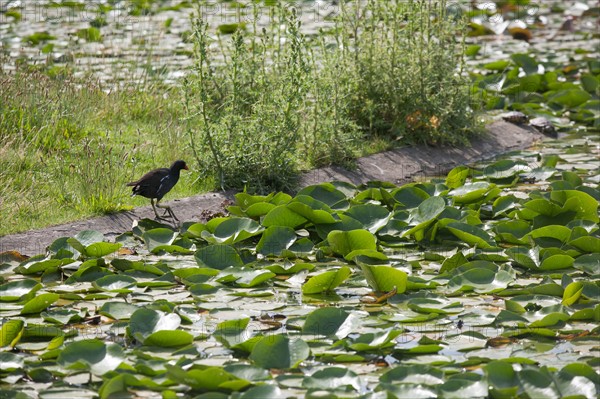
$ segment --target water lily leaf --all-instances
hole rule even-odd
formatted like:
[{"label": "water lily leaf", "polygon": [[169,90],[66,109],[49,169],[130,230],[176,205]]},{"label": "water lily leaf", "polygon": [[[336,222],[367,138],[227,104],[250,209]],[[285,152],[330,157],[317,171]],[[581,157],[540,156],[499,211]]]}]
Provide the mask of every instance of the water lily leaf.
[{"label": "water lily leaf", "polygon": [[407,383],[416,384],[421,384],[430,386],[434,386],[443,383],[443,373],[440,369],[427,365],[414,364],[416,365],[399,365],[381,375],[379,381],[392,384],[403,384]]},{"label": "water lily leaf", "polygon": [[296,240],[297,236],[295,232],[292,228],[285,226],[269,226],[263,233],[256,247],[256,251],[261,254],[267,256],[280,256],[283,250],[288,249]]},{"label": "water lily leaf", "polygon": [[259,285],[276,276],[276,274],[268,270],[254,269],[247,267],[230,267],[224,270],[218,275],[217,281],[223,283],[234,283],[239,286],[245,288],[250,288]]},{"label": "water lily leaf", "polygon": [[59,308],[44,312],[41,312],[41,315],[44,320],[51,323],[55,323],[61,325],[65,325],[71,322],[83,320],[82,312],[72,309]]},{"label": "water lily leaf", "polygon": [[303,360],[307,359],[310,353],[309,346],[301,338],[291,338],[285,335],[278,334],[265,336],[256,343],[249,357],[255,364],[261,367],[269,369],[283,369],[296,368]]},{"label": "water lily leaf", "polygon": [[312,389],[333,390],[342,388],[341,389],[345,390],[348,388],[358,391],[361,389],[361,382],[359,376],[355,373],[347,368],[335,367],[328,367],[317,371],[311,375],[304,378],[302,384],[305,388]]},{"label": "water lily leaf", "polygon": [[105,302],[100,309],[99,313],[103,315],[111,318],[117,320],[128,320],[135,311],[139,309],[138,306],[122,302]]},{"label": "water lily leaf", "polygon": [[238,378],[232,374],[225,371],[223,368],[211,366],[200,369],[193,369],[186,371],[177,366],[167,364],[165,367],[169,378],[175,381],[188,386],[195,390],[211,392],[226,391],[224,392],[238,391],[248,387],[252,383]]},{"label": "water lily leaf", "polygon": [[416,225],[400,235],[403,237],[410,236],[414,236],[415,240],[420,241],[425,237],[424,230],[432,224],[441,213],[445,210],[446,206],[444,199],[440,197],[435,196],[426,199],[415,209],[411,213],[410,225]]},{"label": "water lily leaf", "polygon": [[464,309],[460,302],[451,300],[443,297],[435,297],[430,296],[426,297],[422,297],[410,298],[407,302],[408,308],[418,313],[435,314],[454,314],[462,312]]},{"label": "water lily leaf", "polygon": [[495,61],[484,64],[483,67],[486,69],[496,71],[502,71],[506,69],[510,65],[510,61],[506,60],[497,60],[499,61]]},{"label": "water lily leaf", "polygon": [[11,281],[7,283],[0,285],[0,302],[7,302],[18,301],[22,297],[27,294],[34,293],[39,290],[43,286],[35,280],[29,279],[19,280]]},{"label": "water lily leaf", "polygon": [[92,244],[104,241],[104,234],[98,231],[92,230],[85,230],[80,232],[73,237],[77,240],[77,242],[86,247]]},{"label": "water lily leaf", "polygon": [[196,262],[202,267],[206,267],[221,270],[231,266],[236,267],[240,267],[244,264],[239,254],[231,245],[221,244],[214,244],[199,249],[194,255]]},{"label": "water lily leaf", "polygon": [[361,334],[357,337],[352,339],[348,342],[348,347],[357,351],[368,351],[379,350],[393,346],[396,344],[392,341],[401,334],[402,330],[392,329],[388,329],[374,333],[367,333]]},{"label": "water lily leaf", "polygon": [[295,263],[289,262],[282,264],[273,264],[265,267],[266,269],[276,274],[280,275],[295,274],[303,270],[311,271],[315,268],[315,264],[305,263]]},{"label": "water lily leaf", "polygon": [[596,237],[592,236],[586,236],[580,237],[575,239],[568,242],[568,244],[576,248],[581,251],[589,253],[600,253],[600,239]]},{"label": "water lily leaf", "polygon": [[309,220],[302,216],[287,205],[279,205],[268,212],[263,219],[262,224],[264,227],[279,226],[290,227],[288,228],[296,229],[305,224]]},{"label": "water lily leaf", "polygon": [[457,378],[446,381],[446,382],[437,388],[441,397],[448,398],[487,397],[488,393],[488,384],[484,381],[475,381]]},{"label": "water lily leaf", "polygon": [[531,328],[559,327],[563,327],[565,324],[565,322],[569,320],[569,315],[565,313],[555,312],[543,316],[541,319],[533,321],[529,326]]},{"label": "water lily leaf", "polygon": [[44,272],[48,270],[56,269],[66,264],[73,262],[73,260],[63,259],[45,259],[40,260],[33,257],[23,262],[15,270],[15,271],[24,275],[39,274]]},{"label": "water lily leaf", "polygon": [[514,370],[512,364],[505,361],[492,361],[487,364],[484,367],[488,382],[490,385],[490,393],[495,397],[511,397],[517,394],[519,387],[519,383],[516,372]]},{"label": "water lily leaf", "polygon": [[127,293],[132,292],[134,288],[137,283],[137,280],[131,277],[123,275],[108,275],[110,276],[105,276],[93,282],[92,283],[94,287],[100,290],[104,291],[122,293]]},{"label": "water lily leaf", "polygon": [[462,252],[457,252],[457,253],[448,258],[445,259],[440,270],[440,274],[442,274],[451,271],[460,266],[468,262],[467,258],[466,258]]},{"label": "water lily leaf", "polygon": [[252,337],[247,330],[250,318],[229,320],[219,323],[216,327],[213,337],[224,345],[229,348],[235,348]]},{"label": "water lily leaf", "polygon": [[[511,59],[518,65],[522,68],[525,73],[529,75],[534,74],[538,72],[538,62],[532,57],[526,54],[512,54]],[[534,91],[536,90],[531,90]]]},{"label": "water lily leaf", "polygon": [[543,167],[539,167],[531,170],[527,173],[525,175],[526,179],[533,179],[536,181],[546,181],[551,177],[555,175],[557,171],[553,168]]},{"label": "water lily leaf", "polygon": [[540,270],[557,270],[569,268],[573,266],[574,260],[571,256],[567,255],[558,254],[554,255],[548,257],[543,260],[540,266]]},{"label": "water lily leaf", "polygon": [[[5,321],[0,329],[0,348],[8,347],[13,348],[20,340],[24,330],[25,322],[22,320],[14,319]],[[2,369],[2,370],[6,370],[4,363]]]},{"label": "water lily leaf", "polygon": [[286,206],[290,209],[297,213],[314,224],[324,224],[333,223],[337,220],[332,215],[332,210],[328,205],[307,195],[298,195]]},{"label": "water lily leaf", "polygon": [[391,215],[389,211],[384,207],[373,204],[359,204],[361,205],[356,205],[350,208],[345,214],[361,222],[365,229],[375,234],[381,228],[386,225]]},{"label": "water lily leaf", "polygon": [[481,228],[466,223],[458,222],[453,222],[445,226],[451,233],[464,242],[472,246],[476,246],[480,248],[489,248],[495,245],[494,241],[490,235]]},{"label": "water lily leaf", "polygon": [[149,230],[145,231],[142,236],[148,250],[153,251],[157,247],[166,245],[170,245],[174,241],[178,234],[178,233],[170,229],[164,228],[156,228]]},{"label": "water lily leaf", "polygon": [[375,236],[369,231],[361,229],[346,231],[335,230],[330,232],[327,236],[327,240],[332,250],[336,253],[345,256],[353,251],[362,249],[375,250],[377,249]]},{"label": "water lily leaf", "polygon": [[573,282],[568,285],[565,289],[563,296],[562,304],[566,306],[570,306],[576,303],[579,299],[583,291],[583,284],[579,282]]},{"label": "water lily leaf", "polygon": [[358,318],[342,308],[328,307],[323,307],[315,310],[308,314],[302,330],[302,334],[308,334],[317,336],[336,337],[338,340],[344,338],[351,333],[358,323]]},{"label": "water lily leaf", "polygon": [[591,99],[591,95],[587,92],[580,88],[572,88],[570,89],[560,90],[552,94],[548,98],[548,102],[553,104],[557,104],[564,107],[568,109],[578,107],[586,102]]},{"label": "water lily leaf", "polygon": [[503,242],[511,244],[523,245],[528,244],[528,240],[525,238],[531,231],[531,226],[529,222],[522,220],[509,220],[507,221],[502,221],[495,225],[493,229],[496,234]]},{"label": "water lily leaf", "polygon": [[597,223],[599,221],[598,210],[598,201],[588,193],[578,190],[553,190],[550,194],[550,199],[562,205],[562,211],[572,211],[576,212],[576,218],[580,219],[589,220]]},{"label": "water lily leaf", "polygon": [[316,225],[317,232],[319,236],[323,239],[327,239],[328,234],[333,231],[338,230],[342,231],[361,230],[364,228],[363,224],[357,220],[351,217],[344,214],[338,214],[339,220],[334,223],[320,224]]},{"label": "water lily leaf", "polygon": [[[0,365],[2,366],[2,370],[7,373],[13,372],[17,370],[21,370],[24,365],[25,358],[14,353],[6,352],[0,352]],[[18,395],[13,396],[18,398]]]},{"label": "water lily leaf", "polygon": [[23,308],[21,310],[20,314],[24,315],[29,314],[34,314],[39,313],[47,308],[60,299],[60,295],[53,293],[44,293],[36,296],[24,304]]},{"label": "water lily leaf", "polygon": [[451,189],[457,188],[461,186],[465,183],[471,172],[471,169],[466,166],[459,166],[452,169],[448,174],[445,181],[446,186]]},{"label": "water lily leaf", "polygon": [[483,175],[490,179],[496,180],[501,179],[505,179],[516,175],[524,171],[528,171],[529,167],[523,162],[517,162],[510,160],[501,160],[486,166],[483,171]]},{"label": "water lily leaf", "polygon": [[145,308],[140,308],[131,315],[129,325],[129,334],[137,340],[143,343],[147,337],[158,331],[169,330],[169,331],[176,330],[179,326],[181,322],[180,316],[174,313],[165,314],[164,312]]},{"label": "water lily leaf", "polygon": [[496,186],[487,182],[474,182],[472,183],[467,183],[460,187],[454,189],[447,194],[452,197],[455,203],[462,204],[467,204],[471,203],[476,202],[484,198],[486,194],[491,188]]},{"label": "water lily leaf", "polygon": [[392,192],[392,196],[394,200],[400,203],[402,208],[407,209],[415,208],[419,206],[423,201],[430,197],[428,193],[421,189],[417,187],[409,185],[405,185],[397,189]]},{"label": "water lily leaf", "polygon": [[251,205],[244,211],[237,214],[233,212],[231,207],[228,208],[230,214],[234,214],[238,216],[247,216],[253,219],[257,219],[267,214],[271,210],[277,206],[271,203],[263,202],[259,202],[261,203],[256,203]]},{"label": "water lily leaf", "polygon": [[360,266],[370,287],[376,292],[389,292],[395,289],[398,294],[405,292],[407,287],[407,274],[403,271],[394,268],[388,265],[370,265],[363,262],[357,262]]},{"label": "water lily leaf", "polygon": [[[557,246],[566,243],[571,235],[571,229],[564,226],[558,225],[549,225],[547,226],[541,227],[531,231],[528,236],[532,237],[537,244],[541,246],[541,243],[546,243],[548,242],[557,244]],[[556,241],[552,241],[547,240],[549,238]]]},{"label": "water lily leaf", "polygon": [[469,291],[473,290],[479,293],[491,293],[500,291],[508,287],[508,285],[514,281],[514,277],[507,271],[505,269],[499,268],[497,272],[487,269],[470,269],[451,278],[448,283],[448,289],[452,291]]},{"label": "water lily leaf", "polygon": [[[221,219],[215,222],[215,225],[210,225],[210,227],[215,227],[211,234],[207,229],[200,234],[207,242],[215,244],[232,244],[243,241],[251,237],[261,234],[264,229],[261,225],[254,220],[249,218],[235,217]],[[264,217],[267,218],[269,214]]]},{"label": "water lily leaf", "polygon": [[334,209],[342,209],[338,206],[343,203],[347,198],[346,194],[336,188],[333,184],[329,183],[324,183],[310,186],[304,188],[298,192],[297,196],[305,195],[313,198],[321,202]]},{"label": "water lily leaf", "polygon": [[541,263],[539,257],[539,248],[537,247],[532,248],[520,247],[513,247],[506,250],[506,254],[518,264],[524,267],[531,269],[536,269],[540,267]]},{"label": "water lily leaf", "polygon": [[341,268],[334,270],[321,273],[310,278],[302,287],[302,292],[305,294],[318,294],[332,291],[349,277],[351,273],[349,266],[342,266]]},{"label": "water lily leaf", "polygon": [[148,336],[144,339],[143,343],[148,346],[169,347],[176,347],[190,345],[193,341],[193,335],[188,332],[179,330],[161,330],[153,333]]},{"label": "water lily leaf", "polygon": [[119,243],[97,242],[89,245],[85,249],[85,254],[90,257],[100,258],[107,255],[117,251],[123,244]]},{"label": "water lily leaf", "polygon": [[585,272],[592,275],[600,275],[600,254],[594,253],[595,254],[584,255],[577,257],[573,263],[573,267],[577,269]]},{"label": "water lily leaf", "polygon": [[492,208],[493,216],[496,217],[507,213],[515,208],[519,202],[517,198],[513,195],[504,195],[497,198],[493,203]]},{"label": "water lily leaf", "polygon": [[69,343],[60,353],[57,359],[58,364],[68,369],[83,370],[89,371],[96,375],[103,375],[110,371],[114,370],[126,359],[123,350],[120,345],[113,343],[106,344],[98,339],[90,339]]},{"label": "water lily leaf", "polygon": [[239,396],[240,399],[251,399],[255,398],[270,399],[278,399],[284,396],[282,391],[279,387],[272,385],[261,385],[250,388]]}]

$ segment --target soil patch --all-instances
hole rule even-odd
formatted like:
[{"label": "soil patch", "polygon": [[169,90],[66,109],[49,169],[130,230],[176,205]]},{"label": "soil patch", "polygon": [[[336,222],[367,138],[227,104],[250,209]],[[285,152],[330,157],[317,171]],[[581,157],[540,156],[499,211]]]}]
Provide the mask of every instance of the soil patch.
[{"label": "soil patch", "polygon": [[[503,121],[497,121],[487,126],[485,134],[473,141],[470,146],[461,148],[416,146],[397,149],[358,159],[356,170],[351,171],[338,167],[329,167],[318,169],[305,173],[300,179],[300,187],[336,180],[359,184],[377,180],[401,184],[430,176],[443,175],[456,166],[484,160],[515,150],[526,149],[544,137],[531,127],[514,125]],[[79,231],[91,229],[100,231],[110,238],[129,230],[135,221],[145,218],[153,218],[154,214],[150,205],[129,211],[21,233],[0,237],[0,252],[12,250],[29,255],[44,253],[48,245],[58,238],[75,235]],[[233,199],[234,192],[219,192],[204,194],[183,199],[165,202],[172,207],[178,218],[183,221],[205,221],[208,216],[223,211],[227,201]]]}]

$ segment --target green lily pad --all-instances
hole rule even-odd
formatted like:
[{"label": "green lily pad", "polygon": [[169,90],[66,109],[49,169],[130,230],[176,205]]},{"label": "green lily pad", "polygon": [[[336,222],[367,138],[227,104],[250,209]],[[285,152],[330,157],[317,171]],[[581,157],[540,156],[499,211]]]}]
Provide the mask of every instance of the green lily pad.
[{"label": "green lily pad", "polygon": [[350,267],[342,266],[341,268],[334,270],[321,273],[310,278],[302,287],[302,292],[305,294],[317,294],[331,292],[349,277],[351,273]]},{"label": "green lily pad", "polygon": [[36,296],[24,304],[23,308],[21,310],[20,314],[25,315],[30,314],[34,314],[39,313],[47,308],[60,299],[60,295],[53,293],[44,293]]},{"label": "green lily pad", "polygon": [[98,339],[89,339],[87,340],[77,341],[69,344],[61,351],[57,359],[57,363],[63,367],[70,369],[89,371],[96,375],[103,375],[114,370],[126,359],[123,350],[120,345],[113,343],[106,344]]},{"label": "green lily pad", "polygon": [[298,367],[301,362],[308,358],[310,351],[309,347],[301,338],[292,338],[279,334],[265,336],[256,343],[249,357],[255,364],[263,368],[284,369],[294,368]]}]

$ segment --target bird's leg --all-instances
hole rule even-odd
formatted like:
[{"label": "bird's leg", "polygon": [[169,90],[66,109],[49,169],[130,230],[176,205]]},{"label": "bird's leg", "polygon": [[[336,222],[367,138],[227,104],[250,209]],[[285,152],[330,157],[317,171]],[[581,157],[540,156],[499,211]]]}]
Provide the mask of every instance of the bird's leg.
[{"label": "bird's leg", "polygon": [[[162,220],[163,218],[159,216],[159,215],[157,211],[154,203],[154,199],[151,198],[151,204],[156,217],[156,219]],[[158,202],[157,200],[156,206],[158,206]]]},{"label": "bird's leg", "polygon": [[156,207],[157,205],[157,207],[165,210],[165,215],[168,213],[171,218],[177,221],[179,221],[179,220],[175,215],[171,208],[169,206],[165,205],[160,205],[157,200]]}]

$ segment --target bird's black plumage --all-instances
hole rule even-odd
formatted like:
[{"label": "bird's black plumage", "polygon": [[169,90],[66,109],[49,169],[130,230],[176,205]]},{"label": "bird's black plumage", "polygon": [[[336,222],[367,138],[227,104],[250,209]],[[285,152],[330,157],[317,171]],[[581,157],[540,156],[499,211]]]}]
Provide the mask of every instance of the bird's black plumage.
[{"label": "bird's black plumage", "polygon": [[128,183],[127,186],[132,186],[133,195],[139,195],[150,199],[154,211],[157,218],[161,218],[156,211],[154,200],[156,200],[156,206],[163,209],[173,217],[176,221],[177,219],[169,206],[160,206],[158,203],[175,185],[178,181],[180,176],[181,169],[189,170],[185,162],[181,160],[177,160],[172,164],[170,168],[163,168],[155,169],[147,173],[138,180]]}]

